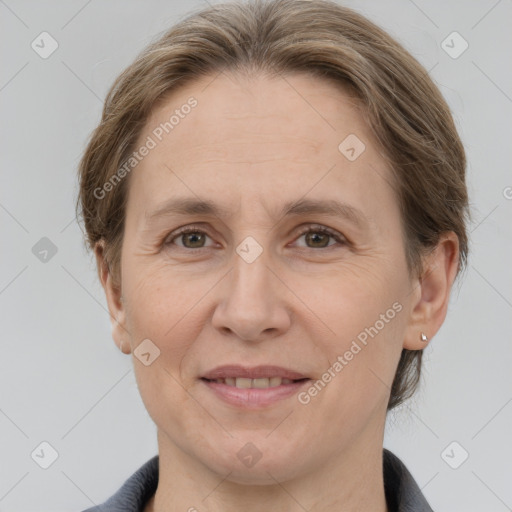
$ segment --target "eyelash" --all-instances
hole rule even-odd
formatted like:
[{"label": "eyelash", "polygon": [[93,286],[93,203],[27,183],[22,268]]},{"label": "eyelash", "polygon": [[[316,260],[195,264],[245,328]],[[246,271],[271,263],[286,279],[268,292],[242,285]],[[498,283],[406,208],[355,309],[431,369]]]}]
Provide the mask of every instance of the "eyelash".
[{"label": "eyelash", "polygon": [[[324,226],[312,224],[308,226],[298,234],[297,239],[308,233],[320,233],[328,235],[342,245],[347,245],[347,240],[339,233]],[[182,235],[189,233],[199,233],[209,236],[207,232],[203,229],[192,225],[178,230],[169,234],[164,240],[163,246],[171,245],[173,241],[180,237]],[[191,248],[177,246],[181,249],[191,252],[200,251],[209,247]],[[308,249],[315,250],[332,248],[335,244],[324,247],[317,248],[305,247],[301,247],[301,249]]]}]

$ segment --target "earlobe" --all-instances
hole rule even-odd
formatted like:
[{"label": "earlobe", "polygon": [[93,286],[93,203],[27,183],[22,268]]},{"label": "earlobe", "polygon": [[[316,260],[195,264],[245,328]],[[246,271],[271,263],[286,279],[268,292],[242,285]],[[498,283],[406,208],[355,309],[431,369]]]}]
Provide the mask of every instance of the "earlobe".
[{"label": "earlobe", "polygon": [[416,298],[412,308],[409,324],[406,331],[403,347],[410,350],[420,350],[426,347],[428,343],[438,331],[445,319],[449,302],[452,286],[457,273],[459,261],[459,245],[457,235],[451,231],[441,235],[440,240],[435,249],[425,258],[424,272],[415,284],[418,288],[414,294]]},{"label": "earlobe", "polygon": [[129,334],[125,327],[126,311],[124,302],[121,291],[121,286],[115,282],[104,253],[104,241],[101,240],[96,243],[94,250],[97,266],[98,275],[105,293],[110,318],[112,327],[112,336],[116,345],[125,354],[131,353],[131,349],[129,339]]}]

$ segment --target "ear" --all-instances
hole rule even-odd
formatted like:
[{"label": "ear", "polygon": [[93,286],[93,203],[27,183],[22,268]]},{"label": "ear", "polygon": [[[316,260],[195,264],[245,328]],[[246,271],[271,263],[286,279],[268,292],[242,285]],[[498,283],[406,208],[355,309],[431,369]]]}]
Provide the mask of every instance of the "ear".
[{"label": "ear", "polygon": [[105,247],[104,240],[100,240],[95,245],[94,251],[97,265],[98,275],[105,293],[112,326],[112,336],[116,345],[123,353],[128,354],[131,352],[129,334],[125,327],[126,319],[125,307],[122,298],[120,285],[115,283],[107,261],[105,257]]},{"label": "ear", "polygon": [[449,302],[451,289],[457,273],[459,261],[459,245],[458,238],[454,232],[447,232],[440,236],[440,241],[432,252],[426,257],[423,275],[419,277],[414,285],[412,310],[409,324],[407,328],[403,347],[410,350],[420,350],[426,347],[428,343],[421,340],[421,333],[425,334],[429,340],[438,332],[445,319]]}]

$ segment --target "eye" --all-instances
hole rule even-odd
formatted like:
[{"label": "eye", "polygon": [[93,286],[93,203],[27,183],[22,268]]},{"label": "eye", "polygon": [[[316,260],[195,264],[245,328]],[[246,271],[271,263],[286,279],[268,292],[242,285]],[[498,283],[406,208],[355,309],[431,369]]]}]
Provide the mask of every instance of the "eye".
[{"label": "eye", "polygon": [[[312,225],[301,231],[297,240],[304,236],[306,243],[312,245],[306,245],[306,248],[318,249],[330,247],[337,242],[345,246],[347,242],[341,234],[324,226],[318,225]],[[330,244],[328,239],[334,239],[335,242]]]},{"label": "eye", "polygon": [[[346,245],[347,242],[341,234],[324,226],[318,225],[310,225],[299,233],[298,239],[305,236],[306,246],[300,246],[303,248],[320,249],[330,247],[337,242],[342,245]],[[166,246],[174,245],[192,251],[210,247],[205,245],[206,239],[211,239],[205,231],[195,226],[188,226],[172,233],[165,239],[164,244]],[[335,241],[329,244],[330,239]],[[182,243],[175,243],[179,241]]]},{"label": "eye", "polygon": [[[211,238],[202,230],[193,226],[189,226],[172,233],[165,239],[164,244],[166,246],[174,244],[185,249],[193,250],[208,247],[204,245],[206,238]],[[175,240],[181,241],[183,245],[175,244]]]}]

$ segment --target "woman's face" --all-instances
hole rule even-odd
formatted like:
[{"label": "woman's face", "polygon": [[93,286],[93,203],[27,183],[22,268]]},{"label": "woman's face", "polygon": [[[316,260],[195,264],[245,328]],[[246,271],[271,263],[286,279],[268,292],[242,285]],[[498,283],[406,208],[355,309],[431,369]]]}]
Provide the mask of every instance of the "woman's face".
[{"label": "woman's face", "polygon": [[[117,303],[115,341],[129,343],[134,355],[136,377],[145,406],[158,427],[160,448],[182,453],[208,469],[239,482],[273,483],[297,476],[377,446],[381,447],[386,408],[391,385],[419,291],[407,270],[399,206],[392,185],[392,177],[354,100],[328,82],[298,74],[275,79],[221,74],[207,77],[172,94],[152,114],[136,145],[150,148],[131,172],[121,264],[122,303]],[[222,371],[209,377],[229,376],[227,381],[211,383],[203,377],[223,365],[244,367],[234,370],[242,379]],[[216,213],[203,206],[181,212],[171,206],[185,199],[191,203],[210,202]],[[310,379],[296,383],[264,378],[285,376],[284,369]],[[184,227],[192,233],[177,234]]]}]

